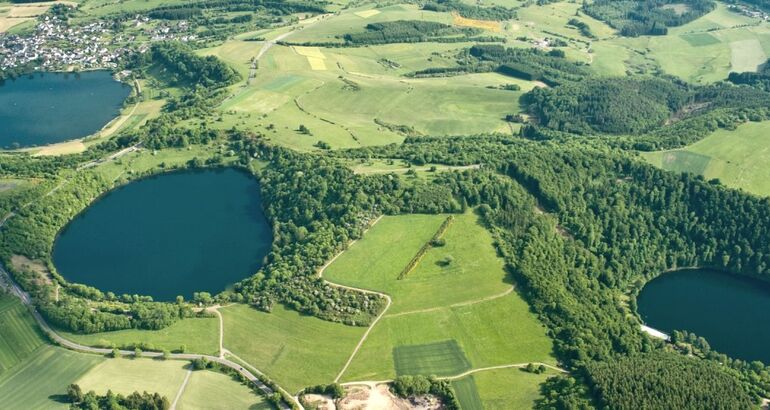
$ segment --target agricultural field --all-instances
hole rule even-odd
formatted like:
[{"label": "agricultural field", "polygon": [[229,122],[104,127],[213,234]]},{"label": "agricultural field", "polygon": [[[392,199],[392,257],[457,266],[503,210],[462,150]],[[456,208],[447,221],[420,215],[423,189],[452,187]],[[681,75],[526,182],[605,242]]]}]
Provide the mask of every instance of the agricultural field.
[{"label": "agricultural field", "polygon": [[267,374],[280,385],[291,392],[296,392],[307,386],[331,382],[342,367],[366,328],[348,326],[302,315],[281,305],[276,305],[271,313],[260,312],[251,307],[243,305],[233,305],[221,309],[225,324],[224,341],[225,347],[239,358]]},{"label": "agricultural field", "polygon": [[[520,111],[519,102],[521,95],[535,87],[534,83],[492,73],[465,75],[448,78],[410,78],[403,75],[432,67],[456,66],[456,54],[474,43],[433,43],[391,44],[337,48],[274,45],[261,57],[253,79],[248,78],[251,61],[259,55],[265,42],[245,40],[255,36],[299,43],[310,41],[337,41],[336,36],[350,32],[362,31],[367,23],[408,19],[436,21],[451,24],[454,18],[451,14],[422,11],[411,5],[398,5],[375,9],[349,9],[337,15],[304,21],[299,25],[302,29],[288,32],[284,29],[238,36],[218,46],[201,50],[201,54],[217,56],[241,73],[244,80],[230,87],[234,93],[220,105],[221,119],[210,125],[219,128],[246,127],[258,130],[277,143],[303,151],[316,149],[320,141],[334,148],[351,148],[400,142],[406,136],[398,130],[409,128],[414,135],[458,135],[484,133],[515,133],[520,126],[503,121],[505,116]],[[508,91],[495,88],[505,84],[517,84],[521,91]],[[301,133],[300,124],[310,131]]]},{"label": "agricultural field", "polygon": [[689,172],[702,175],[707,179],[717,178],[726,186],[742,189],[759,196],[770,196],[770,169],[767,165],[770,161],[770,122],[750,122],[740,125],[735,131],[719,130],[705,138],[683,149],[646,153],[642,154],[643,158],[652,164],[661,168],[677,172]]},{"label": "agricultural field", "polygon": [[222,410],[238,409],[249,410],[269,410],[274,408],[247,386],[233,380],[230,376],[214,371],[195,371],[191,375],[184,392],[176,406],[178,410],[194,410],[199,409]]},{"label": "agricultural field", "polygon": [[460,399],[461,405],[464,410],[474,410],[478,409],[495,410],[533,408],[535,402],[540,396],[539,385],[554,374],[550,371],[540,374],[529,373],[517,368],[510,368],[506,369],[498,369],[481,372],[452,381],[452,385]]},{"label": "agricultural field", "polygon": [[[393,297],[393,304],[386,314],[390,315],[447,306],[503,293],[511,288],[511,282],[503,268],[502,260],[496,257],[491,237],[479,223],[475,214],[470,213],[456,216],[444,235],[447,245],[429,250],[416,268],[407,275],[405,279],[397,280],[400,273],[421,246],[430,239],[448,215],[418,215],[386,216],[369,230],[364,238],[354,244],[331,264],[324,272],[324,277],[331,282],[385,292]],[[450,255],[455,259],[450,266],[440,266],[440,261]]]},{"label": "agricultural field", "polygon": [[63,397],[68,386],[73,383],[95,366],[104,361],[103,357],[77,353],[53,346],[46,345],[37,349],[27,360],[10,371],[0,375],[0,395],[3,399],[3,408],[10,410],[30,410],[65,409],[69,408],[69,404],[65,402]]},{"label": "agricultural field", "polygon": [[[445,215],[412,215],[385,217],[368,231],[364,238],[354,244],[327,268],[324,277],[331,282],[385,292],[393,298],[393,304],[373,329],[342,378],[346,382],[361,380],[386,380],[399,375],[412,374],[451,376],[476,368],[534,361],[555,364],[550,341],[527,305],[514,290],[493,247],[491,236],[479,223],[475,214],[457,215],[442,237],[446,242],[445,246],[431,248],[412,271],[403,279],[398,279],[401,269],[425,242],[430,239],[445,219]],[[452,263],[444,264],[450,255]],[[505,321],[495,320],[505,316]]]},{"label": "agricultural field", "polygon": [[217,318],[192,318],[179,321],[161,330],[147,330],[133,329],[91,334],[78,334],[61,331],[59,333],[70,340],[89,346],[111,347],[115,346],[129,350],[136,346],[140,346],[148,350],[166,350],[174,352],[181,351],[184,345],[184,352],[214,355],[218,354],[219,346],[219,322]]},{"label": "agricultural field", "polygon": [[21,363],[36,350],[45,344],[44,336],[35,325],[33,319],[29,314],[26,307],[21,304],[17,298],[6,295],[0,292],[0,329],[3,329],[0,333],[0,377],[15,366]]},{"label": "agricultural field", "polygon": [[755,71],[760,64],[766,61],[770,52],[770,27],[756,19],[734,13],[721,3],[717,3],[717,8],[704,16],[680,27],[672,27],[666,36],[617,37],[605,39],[592,43],[592,67],[600,74],[624,75],[626,70],[653,73],[657,68],[664,72],[694,83],[705,83],[724,80],[730,72]]},{"label": "agricultural field", "polygon": [[105,394],[108,390],[125,395],[138,391],[156,392],[172,400],[182,386],[188,371],[189,363],[185,361],[149,359],[142,358],[138,359],[126,357],[115,359],[106,359],[91,369],[75,382],[85,391],[93,390],[98,394]]}]

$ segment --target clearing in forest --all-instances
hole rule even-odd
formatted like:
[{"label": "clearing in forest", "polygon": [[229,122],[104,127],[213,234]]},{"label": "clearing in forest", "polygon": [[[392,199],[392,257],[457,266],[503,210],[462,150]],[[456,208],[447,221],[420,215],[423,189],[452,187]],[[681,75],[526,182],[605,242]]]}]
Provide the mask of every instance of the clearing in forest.
[{"label": "clearing in forest", "polygon": [[[324,278],[332,282],[384,292],[392,297],[393,304],[372,330],[342,377],[343,382],[366,380],[387,380],[403,374],[436,374],[449,376],[460,374],[467,370],[516,363],[541,362],[553,364],[552,343],[524,300],[514,291],[505,271],[503,261],[496,254],[490,233],[485,230],[475,213],[458,214],[443,236],[445,243],[431,247],[409,275],[399,281],[398,275],[425,242],[430,240],[447,215],[409,215],[384,217],[325,270]],[[532,387],[536,390],[540,381],[535,379]]]},{"label": "clearing in forest", "polygon": [[718,178],[725,186],[742,189],[759,196],[770,196],[770,169],[767,165],[770,160],[770,122],[764,122],[749,122],[741,125],[734,131],[719,129],[705,138],[687,147],[677,150],[644,153],[643,157],[653,165],[675,172],[690,172],[701,175],[708,179]]}]

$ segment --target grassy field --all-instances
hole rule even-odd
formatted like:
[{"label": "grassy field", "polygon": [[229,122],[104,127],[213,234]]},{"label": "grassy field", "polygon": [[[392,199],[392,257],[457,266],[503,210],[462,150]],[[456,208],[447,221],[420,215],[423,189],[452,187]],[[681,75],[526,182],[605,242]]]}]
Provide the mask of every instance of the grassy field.
[{"label": "grassy field", "polygon": [[753,71],[766,60],[770,52],[770,26],[755,19],[729,11],[725,5],[718,3],[717,9],[694,21],[679,27],[671,28],[666,36],[615,37],[600,40],[592,43],[593,55],[592,67],[601,74],[623,75],[626,70],[634,71],[641,69],[651,72],[658,68],[665,72],[695,83],[703,83],[724,80],[731,71]]},{"label": "grassy field", "polygon": [[216,410],[268,410],[274,408],[250,388],[234,380],[229,376],[215,371],[197,371],[192,373],[184,392],[180,399],[176,409],[181,410],[195,410],[199,409]]},{"label": "grassy field", "polygon": [[0,396],[2,400],[2,408],[8,410],[32,410],[65,409],[69,408],[69,404],[63,402],[61,396],[65,394],[68,385],[75,382],[84,374],[104,360],[99,356],[81,354],[65,350],[61,348],[46,345],[39,348],[24,362],[10,371],[0,375]]},{"label": "grassy field", "polygon": [[109,390],[126,395],[138,391],[156,392],[172,401],[182,385],[186,375],[189,362],[184,361],[168,360],[119,358],[105,360],[91,369],[75,382],[85,391],[93,390],[99,394],[104,394]]},{"label": "grassy field", "polygon": [[178,351],[181,346],[185,345],[185,352],[214,355],[218,354],[219,344],[219,322],[217,318],[190,318],[178,322],[166,328],[156,331],[132,329],[83,335],[60,331],[61,335],[69,339],[85,345],[111,347],[111,346],[128,347],[143,345],[147,349]]},{"label": "grassy field", "polygon": [[0,293],[0,377],[10,369],[22,362],[45,343],[44,337],[35,325],[34,320],[17,298]]},{"label": "grassy field", "polygon": [[[390,379],[401,374],[423,374],[454,375],[472,368],[533,361],[554,362],[551,352],[551,342],[546,336],[544,328],[530,311],[528,306],[515,292],[511,293],[502,262],[496,255],[490,234],[479,224],[477,216],[470,212],[457,216],[444,234],[445,246],[430,249],[417,266],[405,279],[397,280],[400,270],[432,235],[446,217],[442,215],[412,215],[385,217],[327,268],[324,277],[333,282],[385,292],[393,298],[392,307],[372,331],[343,377],[343,381]],[[447,266],[438,263],[448,256],[455,260]]]},{"label": "grassy field", "polygon": [[641,154],[648,162],[663,169],[679,172],[690,172],[702,175],[708,179],[718,178],[724,185],[735,188],[739,188],[760,196],[770,196],[770,169],[767,165],[770,161],[770,121],[759,123],[747,123],[739,126],[736,131],[719,130],[700,141],[683,149],[646,153]]},{"label": "grassy field", "polygon": [[365,328],[347,326],[326,321],[313,317],[301,315],[280,305],[276,305],[271,313],[264,313],[244,305],[235,305],[221,309],[225,324],[224,345],[236,355],[265,373],[282,386],[292,393],[310,385],[331,382],[342,367],[363,333]]},{"label": "grassy field", "polygon": [[[444,307],[503,293],[511,287],[503,268],[502,260],[496,257],[491,236],[479,223],[475,214],[468,213],[464,215],[457,215],[443,237],[447,243],[444,247],[434,248],[427,252],[420,263],[405,279],[396,280],[402,269],[417,252],[420,247],[431,238],[446,217],[445,215],[408,215],[383,218],[359,241],[352,246],[328,267],[324,275],[330,281],[347,285],[381,291],[390,294],[394,302],[387,315],[429,308]],[[440,266],[437,262],[451,255],[455,261],[448,266]]]},{"label": "grassy field", "polygon": [[[458,398],[462,410],[484,410],[485,408],[480,396],[473,376],[468,376],[460,379],[453,380],[451,384]],[[505,386],[505,390],[510,387]],[[523,407],[515,407],[518,408],[525,408]]]},{"label": "grassy field", "polygon": [[463,410],[476,409],[496,410],[533,408],[535,400],[540,397],[539,386],[549,377],[553,376],[553,373],[534,374],[525,372],[515,368],[501,369],[480,372],[452,382],[452,384],[458,394]]},{"label": "grassy field", "polygon": [[[473,43],[420,43],[416,44],[393,44],[361,47],[335,48],[273,46],[260,60],[255,78],[251,81],[244,80],[231,87],[233,94],[218,107],[223,117],[210,126],[226,129],[236,126],[259,130],[279,144],[303,151],[314,150],[320,140],[334,148],[348,148],[401,142],[405,136],[394,131],[392,126],[409,126],[417,133],[429,135],[462,135],[494,132],[509,133],[518,131],[518,125],[505,123],[504,116],[521,111],[518,101],[522,94],[532,88],[535,84],[492,73],[465,75],[448,78],[407,79],[404,74],[431,67],[455,66],[457,53]],[[415,5],[397,5],[374,9],[369,5],[342,11],[338,14],[305,24],[303,29],[294,31],[285,41],[337,41],[335,36],[352,31],[361,31],[365,25],[373,22],[412,19],[439,21],[451,24],[454,17],[449,13],[438,13],[418,10]],[[247,77],[250,60],[257,55],[263,43],[244,40],[256,32],[230,39],[218,46],[202,50],[203,54],[218,56]],[[522,91],[507,91],[496,89],[500,85],[512,83],[521,86]],[[270,38],[287,31],[281,30],[258,32],[260,37]],[[570,10],[574,13],[576,5],[562,6],[565,18]],[[514,32],[510,30],[500,34],[516,42]],[[309,129],[310,135],[298,132],[300,124]],[[577,53],[583,59],[587,59],[585,53]]]},{"label": "grassy field", "polygon": [[471,365],[463,350],[454,339],[418,345],[403,345],[393,348],[393,358],[396,375],[425,375],[448,376],[459,374],[470,369]]},{"label": "grassy field", "polygon": [[[516,293],[490,301],[399,316],[386,316],[374,328],[344,376],[343,381],[391,379],[397,375],[394,353],[400,346],[428,345],[440,342],[453,341],[457,343],[474,368],[534,361],[556,363],[551,353],[551,341],[547,338],[545,329],[530,312],[528,306]],[[432,369],[426,368],[427,373]]]}]

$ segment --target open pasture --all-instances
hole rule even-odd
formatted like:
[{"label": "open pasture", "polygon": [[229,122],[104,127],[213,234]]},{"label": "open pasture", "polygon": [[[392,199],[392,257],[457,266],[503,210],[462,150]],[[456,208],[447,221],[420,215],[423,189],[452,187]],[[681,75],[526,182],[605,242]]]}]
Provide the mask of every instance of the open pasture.
[{"label": "open pasture", "polygon": [[535,361],[555,364],[551,351],[552,346],[545,329],[530,311],[528,306],[515,292],[506,296],[471,304],[399,315],[385,316],[372,331],[343,377],[342,381],[391,379],[398,374],[394,354],[400,346],[429,345],[453,339],[470,362],[472,368],[477,368]]},{"label": "open pasture", "polygon": [[[388,379],[407,372],[449,374],[464,369],[532,361],[554,362],[551,353],[551,345],[544,328],[530,311],[528,306],[510,287],[501,261],[496,255],[489,233],[484,230],[473,213],[458,215],[443,235],[446,245],[431,248],[412,271],[402,280],[397,279],[402,269],[445,220],[444,215],[410,215],[385,217],[368,231],[364,238],[354,244],[326,269],[325,278],[333,282],[385,292],[393,298],[393,305],[372,331],[343,377],[343,381]],[[424,363],[414,358],[416,351],[425,351]],[[448,266],[445,262],[449,255],[453,257]],[[494,318],[506,317],[502,323]]]},{"label": "open pasture", "polygon": [[68,409],[70,405],[62,400],[68,386],[76,381],[93,367],[105,359],[99,356],[76,353],[61,348],[46,345],[39,348],[24,362],[11,371],[0,374],[0,397],[2,397],[2,408],[8,410],[35,410]]},{"label": "open pasture", "polygon": [[462,349],[455,340],[447,340],[427,344],[417,345],[403,345],[393,348],[393,357],[396,374],[400,376],[405,375],[449,376],[459,374],[471,368],[471,364],[465,355]]},{"label": "open pasture", "polygon": [[323,383],[330,383],[342,367],[366,328],[348,326],[323,320],[310,316],[306,316],[277,304],[270,313],[261,312],[244,305],[232,305],[221,310],[225,322],[224,344],[231,352],[268,375],[280,385],[292,393],[308,386]]},{"label": "open pasture", "polygon": [[648,153],[644,153],[643,157],[649,162],[659,167],[676,172],[691,172],[702,175],[708,179],[718,178],[723,184],[729,187],[742,189],[760,196],[770,196],[770,169],[767,165],[770,161],[770,123],[766,122],[755,123],[751,122],[739,126],[735,131],[719,130],[705,138],[683,149]]},{"label": "open pasture", "polygon": [[125,395],[138,391],[156,392],[172,401],[183,384],[189,365],[187,361],[148,359],[119,358],[104,360],[81,377],[75,382],[85,391],[93,390],[98,394],[106,394],[108,390]]},{"label": "open pasture", "polygon": [[731,71],[755,71],[758,65],[766,61],[770,46],[770,27],[758,20],[731,12],[723,4],[719,4],[715,10],[700,18],[683,26],[671,28],[666,36],[615,37],[594,42],[592,46],[593,51],[592,64],[598,72],[604,74],[623,75],[625,70],[638,71],[639,68],[651,72],[658,68],[667,73],[691,82],[702,83],[724,80]]},{"label": "open pasture", "polygon": [[78,334],[60,331],[64,337],[82,344],[93,346],[111,347],[115,346],[130,349],[136,346],[142,346],[146,349],[179,351],[183,345],[187,353],[209,354],[214,355],[218,353],[219,322],[217,318],[191,318],[179,321],[163,329],[155,330],[130,329],[117,331],[89,334]]},{"label": "open pasture", "polygon": [[[403,280],[397,280],[398,275],[425,242],[429,240],[445,219],[446,215],[420,215],[386,216],[366,233],[363,239],[354,244],[330,265],[324,273],[325,278],[336,283],[381,291],[393,296],[393,304],[386,315],[391,315],[425,309],[433,309],[476,300],[492,295],[502,294],[511,288],[501,259],[496,256],[491,236],[480,224],[475,214],[469,213],[457,216],[443,235],[447,245],[430,249],[415,268]],[[440,261],[449,256],[455,259],[449,266],[440,266]]]},{"label": "open pasture", "polygon": [[549,377],[555,375],[551,371],[541,374],[536,374],[525,372],[518,368],[509,368],[507,369],[497,369],[480,372],[474,374],[452,382],[463,409],[476,409],[497,410],[533,408],[535,402],[540,396],[539,386]]},{"label": "open pasture", "polygon": [[249,387],[236,381],[229,376],[215,371],[195,371],[191,375],[187,385],[175,409],[182,410],[194,410],[198,409],[217,410],[269,410],[274,408]]},{"label": "open pasture", "polygon": [[45,343],[44,337],[35,324],[33,319],[17,298],[0,293],[0,331],[0,366],[0,377],[15,366],[22,362]]}]

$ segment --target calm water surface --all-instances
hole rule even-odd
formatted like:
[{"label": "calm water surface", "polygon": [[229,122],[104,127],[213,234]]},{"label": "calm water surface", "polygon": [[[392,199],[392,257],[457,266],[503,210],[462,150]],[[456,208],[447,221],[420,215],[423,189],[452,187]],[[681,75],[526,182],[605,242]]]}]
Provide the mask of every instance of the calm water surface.
[{"label": "calm water surface", "polygon": [[156,300],[172,300],[179,294],[189,299],[196,290],[217,293],[232,284],[255,273],[272,245],[272,231],[262,211],[258,182],[246,173],[230,168],[222,170],[188,171],[170,173],[133,182],[111,192],[96,202],[77,217],[61,232],[54,245],[53,260],[58,271],[69,281],[88,285],[118,294],[150,295]]},{"label": "calm water surface", "polygon": [[757,280],[705,269],[679,271],[664,274],[645,285],[638,298],[638,312],[647,325],[665,332],[676,330],[688,330],[706,338],[713,348],[734,358],[751,361],[758,360],[770,365],[770,288],[770,284]]},{"label": "calm water surface", "polygon": [[113,79],[109,71],[90,71],[81,73],[37,73],[0,83],[0,147],[5,148],[29,147],[54,143],[88,136],[96,132],[118,115],[124,101],[130,92],[130,87]]}]

